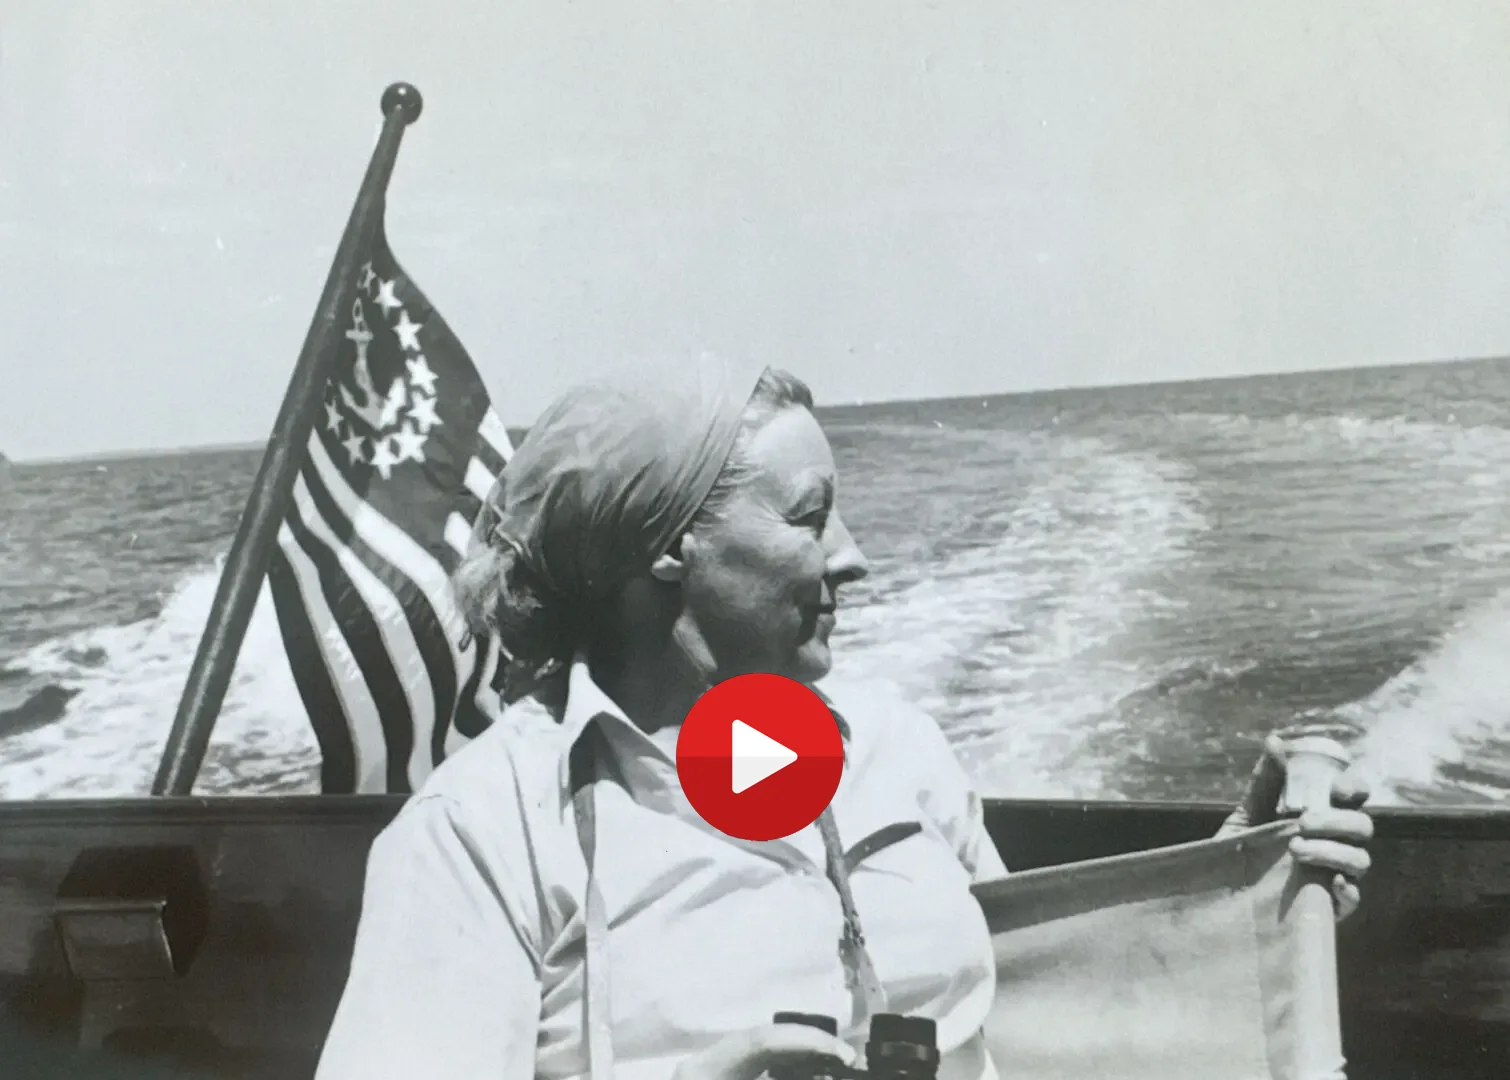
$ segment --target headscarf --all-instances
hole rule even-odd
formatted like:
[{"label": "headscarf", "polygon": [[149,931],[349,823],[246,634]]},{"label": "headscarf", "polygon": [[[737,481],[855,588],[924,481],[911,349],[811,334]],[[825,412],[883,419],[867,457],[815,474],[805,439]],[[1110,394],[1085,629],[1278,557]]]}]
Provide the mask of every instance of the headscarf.
[{"label": "headscarf", "polygon": [[541,589],[545,604],[577,610],[607,599],[636,575],[642,573],[682,535],[711,491],[737,440],[745,409],[766,366],[716,357],[674,367],[634,367],[570,388],[548,407],[511,457],[477,519],[472,540],[510,547]]}]

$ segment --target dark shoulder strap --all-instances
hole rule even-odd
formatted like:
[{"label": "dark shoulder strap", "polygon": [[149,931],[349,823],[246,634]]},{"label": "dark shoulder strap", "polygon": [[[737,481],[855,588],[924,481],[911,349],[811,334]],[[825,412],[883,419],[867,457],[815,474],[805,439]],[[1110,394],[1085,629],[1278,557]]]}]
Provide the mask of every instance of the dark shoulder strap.
[{"label": "dark shoulder strap", "polygon": [[573,746],[568,762],[574,815],[579,844],[586,864],[587,880],[584,910],[583,1000],[584,1008],[584,1034],[591,1080],[611,1080],[613,1072],[613,1054],[609,974],[607,962],[607,914],[596,876],[596,809],[594,792],[604,758],[599,745],[602,736],[594,721]]},{"label": "dark shoulder strap", "polygon": [[886,995],[867,949],[850,882],[850,869],[831,807],[824,810],[817,821],[824,846],[827,876],[839,894],[844,918],[839,947],[848,986],[855,1003],[855,1014],[859,1025],[867,1024],[870,1017],[887,1010]]}]

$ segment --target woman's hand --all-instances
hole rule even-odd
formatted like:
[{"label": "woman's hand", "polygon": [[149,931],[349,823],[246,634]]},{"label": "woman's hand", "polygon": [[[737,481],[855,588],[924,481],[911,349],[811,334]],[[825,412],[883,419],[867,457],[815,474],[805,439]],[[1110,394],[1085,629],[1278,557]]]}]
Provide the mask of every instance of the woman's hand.
[{"label": "woman's hand", "polygon": [[799,1064],[816,1056],[838,1057],[845,1065],[854,1065],[855,1053],[849,1045],[818,1029],[804,1024],[780,1023],[734,1033],[683,1060],[673,1075],[673,1080],[754,1080],[773,1068]]},{"label": "woman's hand", "polygon": [[[1358,908],[1361,897],[1358,883],[1372,863],[1366,847],[1373,835],[1373,820],[1361,808],[1371,795],[1367,783],[1345,771],[1333,781],[1331,807],[1308,810],[1299,817],[1299,834],[1290,844],[1297,862],[1334,873],[1332,889],[1339,921],[1351,915]],[[1264,751],[1252,774],[1244,800],[1224,822],[1217,835],[1224,836],[1275,820],[1285,785],[1290,742],[1280,733],[1266,739]]]}]

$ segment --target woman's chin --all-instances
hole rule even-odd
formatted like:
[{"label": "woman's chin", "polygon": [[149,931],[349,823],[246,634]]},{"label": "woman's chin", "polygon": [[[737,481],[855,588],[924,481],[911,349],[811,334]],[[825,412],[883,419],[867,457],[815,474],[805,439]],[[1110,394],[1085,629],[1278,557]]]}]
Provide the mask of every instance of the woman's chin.
[{"label": "woman's chin", "polygon": [[792,678],[805,683],[812,683],[828,675],[832,667],[832,655],[828,642],[811,639],[799,647],[794,657]]}]

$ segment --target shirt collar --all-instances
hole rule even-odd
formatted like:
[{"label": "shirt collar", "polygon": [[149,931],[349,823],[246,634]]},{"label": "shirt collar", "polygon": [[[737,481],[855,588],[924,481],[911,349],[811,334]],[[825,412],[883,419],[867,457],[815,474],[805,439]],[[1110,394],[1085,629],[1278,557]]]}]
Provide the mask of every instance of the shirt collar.
[{"label": "shirt collar", "polygon": [[[561,716],[561,725],[565,732],[566,740],[559,764],[561,790],[568,791],[570,784],[569,762],[570,753],[595,720],[605,725],[605,734],[611,726],[617,726],[620,734],[629,734],[633,742],[644,745],[649,751],[654,745],[646,734],[631,721],[623,711],[602,689],[592,677],[585,654],[578,652],[571,662],[568,674],[567,695]],[[847,745],[851,738],[850,726],[829,697],[821,688],[814,686],[813,690],[828,706],[835,719],[843,740]]]},{"label": "shirt collar", "polygon": [[622,710],[601,688],[592,677],[585,655],[579,652],[570,663],[567,679],[567,693],[560,719],[566,738],[558,765],[561,790],[569,795],[571,786],[570,767],[571,753],[594,722],[601,722],[606,733],[609,728],[616,727],[649,744],[648,736],[632,723]]},{"label": "shirt collar", "polygon": [[566,733],[569,746],[575,745],[593,721],[602,718],[610,722],[634,726],[622,710],[601,688],[592,677],[586,657],[579,652],[572,661],[568,672],[567,695],[561,721]]}]

